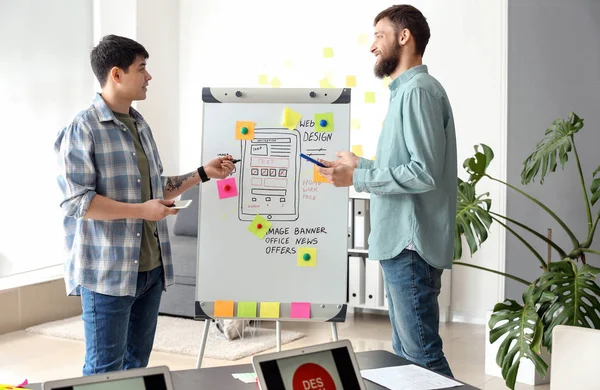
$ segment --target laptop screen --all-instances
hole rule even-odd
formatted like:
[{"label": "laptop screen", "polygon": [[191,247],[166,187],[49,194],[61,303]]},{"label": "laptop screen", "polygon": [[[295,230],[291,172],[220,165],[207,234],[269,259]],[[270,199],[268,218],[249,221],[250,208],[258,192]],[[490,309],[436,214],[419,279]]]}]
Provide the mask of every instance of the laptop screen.
[{"label": "laptop screen", "polygon": [[348,348],[342,347],[329,350],[303,354],[296,356],[261,362],[259,363],[268,389],[303,390],[360,390],[357,374],[354,369]]},{"label": "laptop screen", "polygon": [[97,383],[84,384],[64,387],[57,388],[54,390],[111,390],[115,389],[126,390],[168,390],[165,382],[165,378],[163,374],[156,374],[154,375],[147,375],[143,377],[129,378],[110,380]]}]

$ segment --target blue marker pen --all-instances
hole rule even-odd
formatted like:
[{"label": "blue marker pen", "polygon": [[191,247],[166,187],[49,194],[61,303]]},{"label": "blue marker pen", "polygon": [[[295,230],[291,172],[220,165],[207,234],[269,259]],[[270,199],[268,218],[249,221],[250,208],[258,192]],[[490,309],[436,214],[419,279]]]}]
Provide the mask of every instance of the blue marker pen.
[{"label": "blue marker pen", "polygon": [[326,168],[326,166],[320,162],[302,153],[300,153],[300,156],[306,160],[315,164],[321,167]]}]

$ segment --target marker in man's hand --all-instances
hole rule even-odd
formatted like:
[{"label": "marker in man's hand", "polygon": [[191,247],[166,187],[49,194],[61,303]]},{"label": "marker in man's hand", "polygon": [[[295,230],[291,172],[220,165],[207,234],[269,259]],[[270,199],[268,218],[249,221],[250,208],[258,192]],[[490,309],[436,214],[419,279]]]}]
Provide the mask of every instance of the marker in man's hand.
[{"label": "marker in man's hand", "polygon": [[318,166],[325,168],[326,168],[326,166],[320,162],[302,153],[300,153],[300,156],[306,160],[313,163]]}]

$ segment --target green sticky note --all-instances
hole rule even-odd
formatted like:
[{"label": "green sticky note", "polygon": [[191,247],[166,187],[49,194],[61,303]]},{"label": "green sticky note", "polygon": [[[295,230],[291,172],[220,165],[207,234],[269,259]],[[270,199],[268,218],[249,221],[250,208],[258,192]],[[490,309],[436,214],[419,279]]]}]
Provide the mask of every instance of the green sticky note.
[{"label": "green sticky note", "polygon": [[280,303],[278,302],[261,302],[260,305],[260,318],[279,318],[280,316]]},{"label": "green sticky note", "polygon": [[365,103],[375,103],[375,93],[373,92],[365,92]]},{"label": "green sticky note", "polygon": [[320,114],[315,114],[314,118],[315,124],[315,132],[334,132],[334,120],[333,113],[322,113]]},{"label": "green sticky note", "polygon": [[262,240],[266,234],[273,224],[263,217],[257,214],[249,226],[248,225],[248,230]]},{"label": "green sticky note", "polygon": [[323,53],[323,57],[326,58],[332,58],[334,55],[333,49],[329,47],[328,48],[324,48]]},{"label": "green sticky note", "polygon": [[238,302],[238,306],[237,317],[256,318],[257,312],[257,303],[255,302]]}]

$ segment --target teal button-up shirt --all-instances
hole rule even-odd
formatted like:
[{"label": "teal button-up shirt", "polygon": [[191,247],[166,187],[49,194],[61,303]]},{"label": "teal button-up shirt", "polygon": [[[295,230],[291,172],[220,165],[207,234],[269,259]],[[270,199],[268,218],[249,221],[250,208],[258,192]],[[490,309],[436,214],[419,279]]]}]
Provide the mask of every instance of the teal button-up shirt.
[{"label": "teal button-up shirt", "polygon": [[369,258],[377,260],[392,259],[408,247],[418,252],[425,261],[437,268],[451,268],[452,263],[457,201],[457,159],[455,129],[452,111],[446,92],[438,81],[428,74],[426,65],[420,65],[405,71],[389,85],[391,93],[388,112],[378,142],[375,161],[361,158],[358,167],[354,172],[353,183],[357,192],[370,192],[371,218],[371,232],[369,238]]}]

